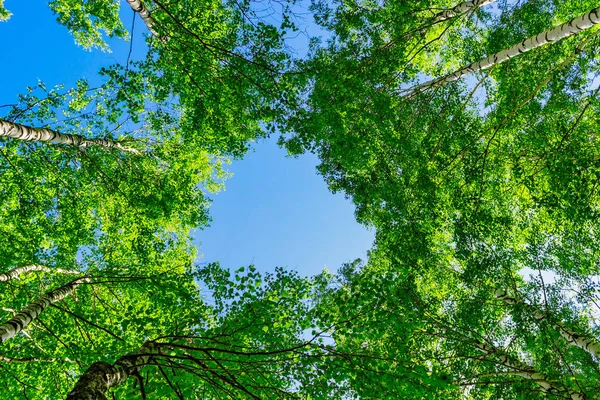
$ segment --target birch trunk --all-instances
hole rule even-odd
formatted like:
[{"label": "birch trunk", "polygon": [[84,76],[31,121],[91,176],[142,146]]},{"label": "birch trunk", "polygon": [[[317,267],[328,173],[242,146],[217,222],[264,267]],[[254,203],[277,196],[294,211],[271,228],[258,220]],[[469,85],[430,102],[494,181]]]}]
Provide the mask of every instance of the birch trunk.
[{"label": "birch trunk", "polygon": [[155,347],[153,342],[146,342],[136,353],[124,356],[118,359],[115,363],[111,364],[104,362],[97,362],[92,364],[79,379],[72,390],[67,396],[66,400],[95,400],[106,399],[106,393],[109,388],[117,386],[123,383],[133,374],[137,374],[149,362]]},{"label": "birch trunk", "polygon": [[433,80],[424,83],[407,90],[404,96],[409,96],[419,92],[455,81],[468,74],[482,71],[499,64],[521,54],[546,44],[560,40],[574,35],[592,27],[600,22],[600,6],[575,19],[529,38],[511,47],[465,67],[455,72]]},{"label": "birch trunk", "polygon": [[[569,343],[580,348],[594,356],[600,359],[600,344],[596,339],[577,334],[572,330],[559,322],[553,322],[552,325]],[[496,297],[511,305],[522,304],[533,311],[533,316],[537,321],[545,320],[546,316],[541,311],[534,307],[524,303],[512,297],[505,292],[504,291],[496,290]]]},{"label": "birch trunk", "polygon": [[56,289],[45,294],[23,309],[12,318],[0,326],[0,343],[12,338],[20,332],[41,314],[47,308],[54,303],[60,301],[74,292],[77,286],[85,282],[89,282],[89,277],[85,276],[76,279]]},{"label": "birch trunk", "polygon": [[152,35],[158,38],[161,38],[154,28],[155,22],[146,6],[139,0],[127,0],[133,11],[138,13]]},{"label": "birch trunk", "polygon": [[534,368],[527,364],[483,342],[476,341],[475,346],[488,355],[492,355],[499,358],[499,364],[500,364],[511,369],[512,370],[502,373],[521,377],[536,382],[547,394],[560,394],[561,392],[567,394],[573,400],[583,400],[584,397],[580,394],[569,390],[557,387],[555,383],[551,381],[544,375],[535,370]]},{"label": "birch trunk", "polygon": [[441,22],[454,17],[460,14],[476,9],[480,8],[488,4],[495,2],[497,0],[474,0],[470,1],[467,1],[460,3],[454,7],[440,12],[436,14],[433,18],[433,24]]},{"label": "birch trunk", "polygon": [[122,151],[136,154],[140,154],[139,150],[123,146],[123,145],[117,141],[104,139],[92,139],[86,138],[80,135],[61,133],[51,129],[45,128],[36,128],[9,122],[4,120],[0,120],[0,136],[8,137],[28,141],[36,141],[67,145],[79,147],[88,147],[97,146],[109,149],[114,148]]},{"label": "birch trunk", "polygon": [[33,264],[19,267],[12,269],[4,273],[0,273],[0,282],[4,282],[9,281],[15,279],[19,279],[20,275],[32,271],[42,271],[52,273],[56,272],[64,274],[75,274],[79,275],[81,273],[78,271],[73,271],[55,268],[51,268],[41,265],[37,265]]}]

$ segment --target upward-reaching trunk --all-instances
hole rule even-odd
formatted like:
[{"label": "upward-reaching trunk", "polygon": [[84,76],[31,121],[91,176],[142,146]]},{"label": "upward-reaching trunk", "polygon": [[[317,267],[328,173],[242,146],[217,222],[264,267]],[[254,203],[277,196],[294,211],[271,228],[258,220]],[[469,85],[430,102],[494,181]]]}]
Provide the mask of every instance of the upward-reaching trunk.
[{"label": "upward-reaching trunk", "polygon": [[446,84],[457,80],[469,73],[479,72],[501,63],[521,54],[546,44],[560,40],[574,35],[592,27],[600,22],[600,6],[583,15],[563,24],[529,38],[511,47],[465,67],[455,72],[433,80],[421,84],[407,90],[404,95],[408,96],[428,89]]},{"label": "upward-reaching trunk", "polygon": [[63,133],[47,128],[36,128],[10,122],[4,120],[0,120],[0,136],[8,137],[28,141],[33,141],[48,142],[58,144],[62,144],[79,147],[88,147],[97,146],[109,149],[112,148],[136,154],[141,154],[137,149],[126,147],[117,141],[105,139],[90,139],[80,135]]},{"label": "upward-reaching trunk", "polygon": [[133,11],[138,13],[153,36],[159,38],[159,34],[154,28],[155,22],[146,6],[139,0],[127,0]]},{"label": "upward-reaching trunk", "polygon": [[496,375],[507,375],[518,376],[533,381],[539,385],[546,393],[555,395],[564,393],[573,400],[581,400],[584,398],[581,394],[562,387],[558,384],[552,381],[547,377],[539,372],[529,365],[486,343],[477,340],[473,345],[486,354],[496,357],[499,364],[508,368],[508,370],[499,373]]},{"label": "upward-reaching trunk", "polygon": [[[600,343],[595,339],[588,336],[578,334],[560,322],[551,322],[552,326],[570,343],[575,346],[579,347],[597,358],[600,358]],[[539,321],[544,320],[548,317],[535,307],[522,302],[512,297],[503,291],[498,290],[495,292],[496,297],[511,305],[521,304],[531,310],[534,318]]]},{"label": "upward-reaching trunk", "polygon": [[63,274],[75,274],[79,275],[81,273],[79,271],[75,271],[67,270],[56,268],[51,268],[41,265],[32,264],[14,268],[4,273],[0,273],[0,282],[4,282],[9,281],[15,279],[19,279],[20,275],[32,271],[42,271],[46,272],[53,273],[57,272]]},{"label": "upward-reaching trunk", "polygon": [[444,10],[436,14],[433,18],[433,23],[438,23],[454,17],[460,14],[476,9],[480,8],[488,4],[495,2],[497,0],[472,0],[463,2],[449,9]]},{"label": "upward-reaching trunk", "polygon": [[0,326],[0,343],[10,339],[20,332],[43,312],[47,308],[54,303],[63,299],[71,294],[75,291],[76,287],[85,282],[89,282],[89,277],[84,276],[76,279],[56,289],[45,294],[23,309],[12,318]]},{"label": "upward-reaching trunk", "polygon": [[153,342],[146,342],[136,353],[124,356],[120,358],[112,364],[104,362],[97,362],[92,364],[79,379],[71,392],[67,395],[67,400],[95,400],[106,399],[106,393],[109,388],[117,386],[123,383],[133,374],[137,374],[149,362],[155,347]]}]

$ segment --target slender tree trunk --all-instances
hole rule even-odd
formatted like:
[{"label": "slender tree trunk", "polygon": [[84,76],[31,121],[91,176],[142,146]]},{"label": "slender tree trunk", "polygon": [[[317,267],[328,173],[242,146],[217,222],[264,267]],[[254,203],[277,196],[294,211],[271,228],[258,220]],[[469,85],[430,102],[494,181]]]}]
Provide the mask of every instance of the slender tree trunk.
[{"label": "slender tree trunk", "polygon": [[583,15],[563,24],[529,38],[511,47],[465,67],[455,72],[433,80],[421,84],[407,90],[404,95],[409,96],[419,92],[455,81],[470,73],[479,72],[501,63],[521,54],[546,44],[560,40],[574,35],[592,27],[600,22],[600,6]]},{"label": "slender tree trunk", "polygon": [[153,342],[146,342],[136,353],[124,356],[120,358],[111,365],[105,362],[97,362],[92,364],[79,379],[71,392],[67,395],[67,400],[95,400],[106,399],[106,393],[109,388],[117,386],[123,383],[133,374],[137,374],[144,366],[148,364],[154,351],[155,347]]},{"label": "slender tree trunk", "polygon": [[492,346],[480,341],[476,341],[474,345],[480,350],[489,355],[492,355],[498,358],[498,363],[511,369],[500,374],[509,374],[515,376],[519,376],[523,378],[531,380],[537,383],[547,394],[558,394],[562,393],[567,394],[573,400],[582,400],[583,396],[579,393],[573,392],[565,388],[560,387],[555,383],[529,365]]},{"label": "slender tree trunk", "polygon": [[[578,334],[560,322],[552,322],[552,326],[570,343],[575,346],[579,347],[597,358],[600,358],[600,343],[595,339],[582,335]],[[545,320],[547,316],[535,307],[522,302],[512,297],[503,291],[497,290],[495,293],[497,297],[506,303],[512,305],[522,304],[529,309],[533,311],[533,316],[537,321]]]},{"label": "slender tree trunk", "polygon": [[433,18],[433,24],[438,23],[454,17],[460,14],[476,9],[480,8],[488,4],[495,2],[497,0],[474,0],[470,1],[467,1],[460,3],[454,7],[440,12],[436,14]]},{"label": "slender tree trunk", "polygon": [[547,379],[547,378],[528,365],[491,346],[482,342],[476,342],[475,346],[488,355],[492,355],[498,357],[500,364],[512,369],[511,374],[512,374],[536,381],[545,391],[549,391],[553,389],[554,386]]},{"label": "slender tree trunk", "polygon": [[82,274],[78,271],[74,271],[55,268],[51,268],[41,265],[37,265],[33,264],[14,268],[4,273],[0,273],[0,282],[4,282],[9,281],[15,279],[19,279],[20,275],[32,271],[42,271],[52,273],[58,272],[64,274],[74,274],[78,275]]},{"label": "slender tree trunk", "polygon": [[67,284],[45,294],[23,309],[9,320],[0,326],[0,343],[10,339],[20,332],[43,312],[47,308],[52,304],[63,299],[71,294],[75,291],[76,287],[85,282],[89,282],[89,277],[83,276],[72,281]]},{"label": "slender tree trunk", "polygon": [[133,11],[138,13],[153,36],[160,38],[159,34],[154,28],[155,22],[146,6],[139,0],[127,0]]},{"label": "slender tree trunk", "polygon": [[51,129],[45,128],[36,128],[9,122],[4,120],[0,120],[0,136],[4,136],[27,141],[35,141],[48,142],[58,144],[62,144],[79,147],[88,147],[97,146],[109,149],[114,148],[122,151],[136,154],[140,154],[139,150],[123,146],[123,145],[117,141],[104,139],[92,139],[86,138],[80,135],[61,133]]}]

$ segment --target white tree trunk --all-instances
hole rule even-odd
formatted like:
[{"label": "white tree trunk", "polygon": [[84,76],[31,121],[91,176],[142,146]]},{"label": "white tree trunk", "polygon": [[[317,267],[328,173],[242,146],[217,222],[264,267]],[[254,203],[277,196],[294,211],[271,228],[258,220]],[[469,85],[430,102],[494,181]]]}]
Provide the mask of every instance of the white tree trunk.
[{"label": "white tree trunk", "polygon": [[409,96],[428,89],[446,84],[457,80],[470,73],[479,72],[501,63],[521,54],[546,44],[560,40],[574,35],[592,27],[600,22],[600,6],[583,15],[563,24],[529,38],[511,47],[465,67],[452,73],[416,86],[405,91],[404,95]]},{"label": "white tree trunk", "polygon": [[436,14],[433,18],[433,24],[438,23],[454,17],[460,14],[476,9],[480,8],[488,4],[495,2],[497,0],[474,0],[470,1],[467,1],[460,3],[454,7],[440,12]]},{"label": "white tree trunk", "polygon": [[86,138],[80,135],[61,133],[51,129],[45,128],[35,128],[10,122],[4,120],[0,120],[0,136],[8,137],[28,141],[36,141],[67,145],[79,147],[86,147],[97,146],[109,149],[111,148],[118,149],[122,151],[137,154],[141,154],[137,149],[126,147],[117,141],[104,139],[92,139]]},{"label": "white tree trunk", "polygon": [[534,370],[531,366],[514,359],[507,354],[483,342],[476,342],[475,346],[487,354],[496,356],[499,360],[499,363],[512,369],[509,373],[528,379],[534,380],[546,391],[552,390],[553,386],[547,379],[546,377]]},{"label": "white tree trunk", "polygon": [[59,288],[45,294],[27,306],[6,322],[0,326],[0,343],[12,338],[20,332],[41,314],[47,308],[54,303],[63,299],[71,294],[75,291],[76,287],[85,282],[89,282],[89,277],[84,276],[74,280]]},{"label": "white tree trunk", "polygon": [[136,353],[124,356],[115,361],[112,365],[105,362],[97,362],[92,364],[79,379],[72,390],[67,396],[67,400],[88,400],[107,399],[105,394],[110,387],[114,387],[122,384],[133,374],[139,373],[142,368],[149,363],[151,357],[154,352],[155,347],[153,342],[146,342]]},{"label": "white tree trunk", "polygon": [[81,273],[78,271],[74,271],[55,268],[51,268],[41,265],[37,265],[33,264],[14,268],[4,273],[0,273],[0,282],[4,282],[9,281],[15,279],[19,279],[20,275],[32,271],[42,271],[52,273],[56,273],[56,272],[64,274],[75,274],[79,275]]},{"label": "white tree trunk", "polygon": [[138,13],[152,35],[160,39],[159,35],[154,28],[155,22],[146,6],[139,0],[127,0],[133,11]]},{"label": "white tree trunk", "polygon": [[[559,322],[553,322],[552,325],[568,342],[575,346],[579,347],[596,357],[600,359],[600,344],[596,339],[577,334],[572,330]],[[535,307],[522,302],[500,290],[496,290],[495,293],[496,297],[511,305],[522,304],[524,305],[532,311],[533,317],[539,321],[546,319],[546,316],[539,310]]]},{"label": "white tree trunk", "polygon": [[556,384],[527,364],[510,356],[506,353],[492,346],[480,341],[476,341],[475,346],[485,353],[497,357],[499,364],[509,368],[510,370],[498,374],[509,374],[515,376],[519,376],[523,378],[531,380],[537,383],[543,390],[549,394],[560,394],[561,392],[567,394],[573,400],[583,400],[583,396],[579,393],[573,392],[567,389],[559,388]]}]

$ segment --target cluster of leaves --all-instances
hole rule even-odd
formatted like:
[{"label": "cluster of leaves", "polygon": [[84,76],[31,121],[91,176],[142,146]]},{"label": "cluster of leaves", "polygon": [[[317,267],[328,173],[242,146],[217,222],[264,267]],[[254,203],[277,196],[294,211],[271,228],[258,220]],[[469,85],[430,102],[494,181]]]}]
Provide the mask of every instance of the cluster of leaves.
[{"label": "cluster of leaves", "polygon": [[57,15],[57,22],[67,27],[74,36],[76,43],[87,49],[97,48],[107,52],[109,48],[105,40],[105,36],[121,38],[127,38],[127,32],[119,16],[120,5],[120,1],[92,0],[54,0],[49,2],[49,7]]},{"label": "cluster of leaves", "polygon": [[3,0],[1,1],[0,2],[0,21],[4,21],[10,18],[11,14],[5,7],[4,9],[4,0]]}]

